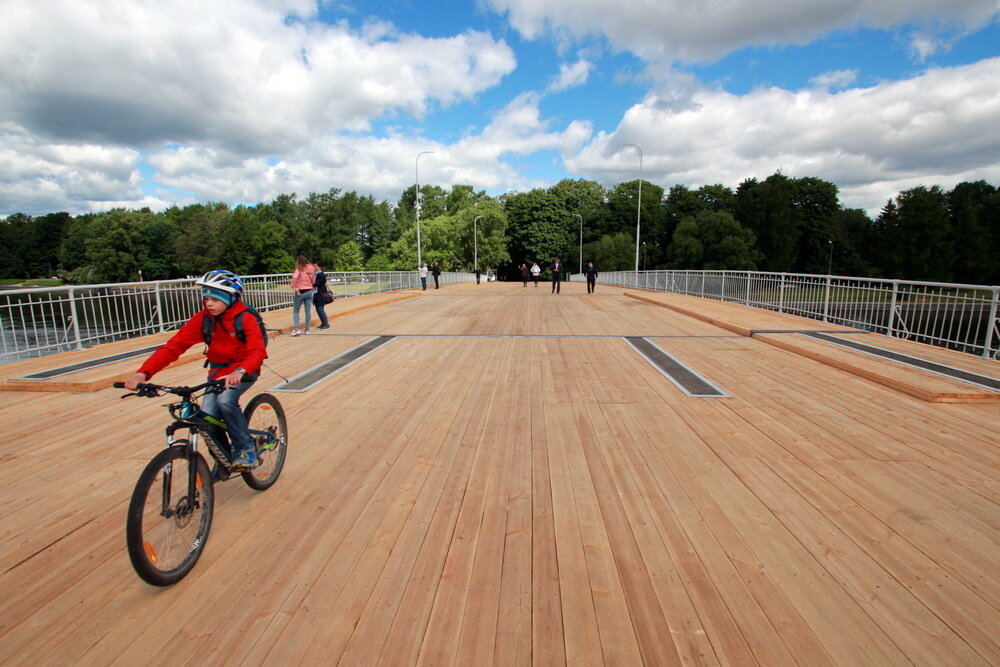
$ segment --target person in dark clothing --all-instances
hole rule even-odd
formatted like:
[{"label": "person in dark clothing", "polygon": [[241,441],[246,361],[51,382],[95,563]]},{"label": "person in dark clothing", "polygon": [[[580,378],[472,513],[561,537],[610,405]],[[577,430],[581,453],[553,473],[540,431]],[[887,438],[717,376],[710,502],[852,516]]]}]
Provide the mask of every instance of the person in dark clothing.
[{"label": "person in dark clothing", "polygon": [[530,273],[529,266],[525,263],[519,266],[524,287],[527,286]]},{"label": "person in dark clothing", "polygon": [[563,266],[560,259],[556,259],[552,267],[552,293],[560,293],[561,289],[561,285]]},{"label": "person in dark clothing", "polygon": [[435,262],[432,266],[431,270],[434,280],[435,285],[435,289],[439,289],[439,278],[441,274],[440,264]]},{"label": "person in dark clothing", "polygon": [[318,263],[314,263],[315,270],[314,277],[314,283],[315,291],[313,299],[313,304],[320,319],[320,324],[319,329],[330,329],[328,317],[324,310],[327,303],[326,296],[328,292],[327,285],[327,279],[321,267]]},{"label": "person in dark clothing", "polygon": [[476,284],[480,284],[481,280],[481,269],[478,267],[476,267],[475,272],[476,280]]},{"label": "person in dark clothing", "polygon": [[596,285],[596,280],[598,273],[592,262],[588,262],[583,272],[585,274],[587,285],[587,289],[588,293],[593,293]]}]

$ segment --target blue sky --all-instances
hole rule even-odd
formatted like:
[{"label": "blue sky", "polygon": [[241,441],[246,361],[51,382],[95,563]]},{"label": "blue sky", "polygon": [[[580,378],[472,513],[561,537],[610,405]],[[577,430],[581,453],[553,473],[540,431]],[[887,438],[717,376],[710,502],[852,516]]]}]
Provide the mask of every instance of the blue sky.
[{"label": "blue sky", "polygon": [[637,154],[622,144],[641,146],[644,178],[661,186],[727,184],[774,173],[825,178],[839,185],[842,203],[876,213],[889,197],[908,187],[983,179],[1000,186],[1000,4],[995,0],[832,0],[817,4],[793,0],[724,0],[706,5],[680,0],[628,3],[607,0],[353,1],[279,0],[3,0],[0,4],[0,175],[0,213],[88,212],[120,206],[162,208],[202,201],[265,202],[280,194],[355,190],[394,202],[414,181],[417,153],[435,151],[420,161],[420,181],[448,187],[461,182],[493,194],[548,186],[563,178],[591,178],[610,186],[638,175]]}]

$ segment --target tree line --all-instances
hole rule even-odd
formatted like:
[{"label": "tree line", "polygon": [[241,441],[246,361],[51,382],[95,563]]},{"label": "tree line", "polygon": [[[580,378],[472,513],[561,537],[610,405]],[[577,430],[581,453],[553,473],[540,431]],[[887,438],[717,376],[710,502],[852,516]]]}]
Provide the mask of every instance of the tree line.
[{"label": "tree line", "polygon": [[[920,186],[898,193],[873,220],[864,210],[843,208],[835,184],[813,177],[793,178],[777,172],[763,180],[747,179],[734,190],[722,185],[661,187],[645,181],[631,181],[609,188],[592,180],[566,179],[550,187],[492,197],[467,185],[420,187],[421,260],[439,263],[444,271],[472,271],[475,263],[511,276],[519,264],[537,261],[544,267],[560,257],[571,271],[577,273],[582,233],[583,262],[593,261],[602,272],[635,268],[637,216],[640,222],[639,269],[721,269],[847,275],[980,284],[1000,284],[1000,190],[985,181],[963,182],[948,191],[938,186]],[[230,206],[222,203],[193,204],[161,211],[119,209],[77,216],[61,213],[33,216],[17,213],[0,220],[0,279],[58,276],[73,284],[178,278],[224,267],[244,274],[290,272],[300,254],[332,271],[414,270],[417,263],[414,187],[409,187],[394,204],[352,191],[281,195],[266,204]]]}]

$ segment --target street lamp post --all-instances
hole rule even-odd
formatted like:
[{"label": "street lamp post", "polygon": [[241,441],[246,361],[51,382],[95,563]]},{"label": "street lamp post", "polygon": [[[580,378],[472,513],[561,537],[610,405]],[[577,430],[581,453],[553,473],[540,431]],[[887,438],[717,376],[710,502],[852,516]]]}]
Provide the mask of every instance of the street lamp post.
[{"label": "street lamp post", "polygon": [[832,275],[832,265],[833,245],[833,241],[828,239],[829,247],[828,273],[828,275]]},{"label": "street lamp post", "polygon": [[582,252],[583,236],[583,232],[582,215],[578,214],[572,214],[579,219],[580,223],[580,232],[579,237],[580,241],[579,252],[579,269],[581,274],[583,273],[582,262]]},{"label": "street lamp post", "polygon": [[641,210],[641,196],[642,176],[643,154],[641,149],[638,145],[632,144],[624,144],[623,147],[633,147],[638,151],[640,160],[638,197],[637,216],[636,239],[635,270],[637,273],[639,269],[639,240],[640,232]]},{"label": "street lamp post", "polygon": [[420,204],[419,181],[419,160],[421,156],[434,153],[434,151],[422,151],[416,156],[415,165],[415,217],[417,234],[418,268],[422,263],[421,238],[419,219],[420,221]]},{"label": "street lamp post", "polygon": [[479,219],[483,217],[483,215],[479,215],[475,217],[474,222],[474,272],[478,267],[478,228],[477,224]]}]

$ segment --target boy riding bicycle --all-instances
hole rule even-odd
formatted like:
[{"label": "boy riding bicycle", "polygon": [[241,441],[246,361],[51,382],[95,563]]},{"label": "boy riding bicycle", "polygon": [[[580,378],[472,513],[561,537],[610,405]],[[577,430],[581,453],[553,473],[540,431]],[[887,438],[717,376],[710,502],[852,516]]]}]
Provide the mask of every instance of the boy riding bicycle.
[{"label": "boy riding bicycle", "polygon": [[[239,405],[239,399],[257,380],[263,360],[267,357],[265,335],[258,326],[248,324],[253,320],[249,314],[242,317],[249,322],[242,329],[242,338],[238,334],[237,317],[250,309],[241,299],[244,286],[239,276],[227,270],[215,270],[207,273],[194,283],[201,286],[203,309],[190,318],[173,337],[151,355],[141,367],[125,384],[125,388],[133,390],[174,361],[192,345],[206,342],[205,332],[210,332],[205,354],[209,368],[208,380],[223,381],[225,389],[220,393],[205,393],[201,409],[226,422],[231,443],[234,468],[251,468],[258,462],[247,422]],[[211,324],[206,323],[205,318],[211,318]]]}]

